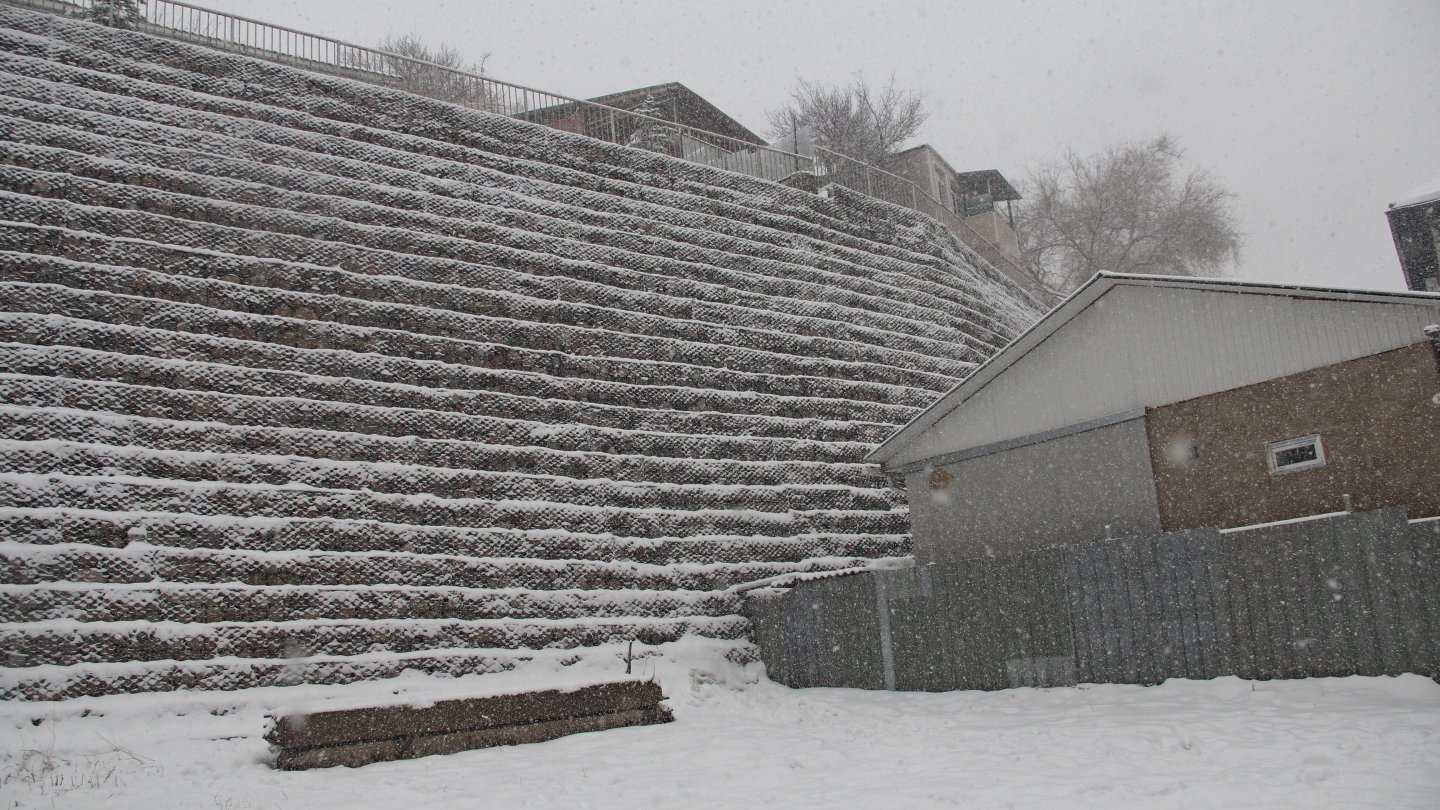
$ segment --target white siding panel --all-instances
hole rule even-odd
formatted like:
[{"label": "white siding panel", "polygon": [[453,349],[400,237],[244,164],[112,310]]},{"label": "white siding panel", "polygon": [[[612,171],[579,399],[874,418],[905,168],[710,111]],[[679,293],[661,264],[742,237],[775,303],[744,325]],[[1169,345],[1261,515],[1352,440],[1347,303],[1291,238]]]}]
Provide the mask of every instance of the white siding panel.
[{"label": "white siding panel", "polygon": [[1406,346],[1423,340],[1423,327],[1440,321],[1440,302],[1418,301],[1379,303],[1187,288],[1116,285],[900,451],[890,463],[897,465],[1093,420],[1137,408],[1162,405]]}]

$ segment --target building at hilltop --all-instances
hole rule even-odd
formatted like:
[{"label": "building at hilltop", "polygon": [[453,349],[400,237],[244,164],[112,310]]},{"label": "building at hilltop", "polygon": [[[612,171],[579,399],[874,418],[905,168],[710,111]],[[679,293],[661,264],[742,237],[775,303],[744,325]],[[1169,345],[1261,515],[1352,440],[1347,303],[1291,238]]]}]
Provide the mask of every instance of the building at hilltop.
[{"label": "building at hilltop", "polygon": [[1100,274],[876,449],[868,458],[907,480],[917,558],[923,562],[956,560],[981,555],[1203,527],[1228,528],[1339,511],[1403,507],[1414,518],[1440,515],[1440,357],[1437,352],[1440,294],[1344,290],[1181,278]]},{"label": "building at hilltop", "polygon": [[670,82],[661,84],[614,93],[590,99],[594,103],[625,110],[636,111],[644,105],[651,105],[659,114],[655,116],[679,125],[698,129],[755,145],[764,146],[766,141],[680,82]]},{"label": "building at hilltop", "polygon": [[[634,145],[638,140],[649,140],[652,151],[659,151],[674,157],[691,159],[692,154],[709,157],[717,150],[721,155],[744,151],[747,147],[764,146],[767,142],[680,82],[670,82],[591,98],[588,103],[570,102],[543,107],[521,113],[516,116],[558,129],[617,143]],[[643,114],[678,126],[673,129],[664,129],[647,139],[643,119],[608,114],[609,109]],[[711,160],[696,160],[707,164]]]},{"label": "building at hilltop", "polygon": [[[863,194],[925,213],[942,223],[957,239],[1042,301],[1050,302],[1050,293],[1022,269],[1011,204],[1022,197],[997,169],[958,172],[928,143],[901,152],[885,167],[876,167],[839,154],[818,152],[806,126],[765,147],[767,142],[681,83],[673,82],[599,96],[586,103],[570,102],[539,108],[516,116],[560,129],[642,147],[690,161],[776,180],[803,178],[798,185],[813,189],[828,183],[839,183]],[[638,112],[679,126],[649,128],[642,120],[618,117],[608,112],[615,109]]]},{"label": "building at hilltop", "polygon": [[[997,169],[957,172],[942,155],[929,144],[922,144],[899,153],[892,161],[891,170],[915,184],[961,220],[968,231],[979,236],[987,246],[992,246],[1006,262],[1018,266],[1021,259],[1011,203],[1023,198]],[[1004,202],[1003,214],[997,205]]]},{"label": "building at hilltop", "polygon": [[1389,204],[1386,213],[1407,286],[1414,290],[1440,291],[1440,177]]}]

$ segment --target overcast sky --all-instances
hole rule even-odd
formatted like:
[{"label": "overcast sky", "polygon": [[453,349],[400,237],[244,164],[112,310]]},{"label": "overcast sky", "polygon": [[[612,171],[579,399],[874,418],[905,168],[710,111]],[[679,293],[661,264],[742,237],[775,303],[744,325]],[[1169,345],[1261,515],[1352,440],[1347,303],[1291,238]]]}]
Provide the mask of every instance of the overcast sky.
[{"label": "overcast sky", "polygon": [[858,71],[923,91],[933,112],[918,142],[931,142],[959,171],[994,167],[1016,182],[1036,159],[1169,133],[1180,141],[1191,164],[1207,169],[1234,192],[1247,243],[1237,273],[1246,279],[1400,289],[1403,282],[1384,214],[1388,202],[1440,175],[1440,4],[1437,0],[1262,2],[1114,2],[1094,5],[996,0],[985,2],[770,2],[655,0],[575,2],[468,2],[464,0],[199,0],[200,4],[364,44],[404,32],[454,47],[472,59],[491,53],[487,68],[497,78],[565,95],[587,97],[668,81],[682,82],[755,131],[764,130],[765,111],[780,104],[796,78],[842,83]]}]

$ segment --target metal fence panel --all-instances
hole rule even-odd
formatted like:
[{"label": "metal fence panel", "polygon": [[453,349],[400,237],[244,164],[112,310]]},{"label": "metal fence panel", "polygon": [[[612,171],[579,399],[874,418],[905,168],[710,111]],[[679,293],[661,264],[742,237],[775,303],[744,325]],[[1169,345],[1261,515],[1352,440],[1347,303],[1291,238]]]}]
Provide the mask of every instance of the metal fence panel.
[{"label": "metal fence panel", "polygon": [[1077,652],[1076,666],[1083,680],[1096,682],[1151,683],[1170,677],[1211,678],[1223,668],[1219,639],[1229,636],[1218,629],[1229,624],[1217,616],[1214,584],[1205,558],[1217,533],[1203,530],[1172,534],[1160,539],[1128,539],[1065,548],[1069,607]]},{"label": "metal fence panel", "polygon": [[1408,523],[1402,510],[1392,509],[1223,534],[1213,528],[1047,549],[1021,554],[805,583],[775,602],[791,606],[756,618],[756,633],[767,661],[790,685],[854,685],[933,691],[1056,685],[1075,682],[1156,683],[1174,677],[1203,679],[1230,674],[1259,679],[1415,672],[1434,675],[1440,668],[1440,525]]},{"label": "metal fence panel", "polygon": [[747,610],[756,628],[756,639],[772,679],[793,687],[828,686],[880,689],[885,687],[873,580],[864,576],[847,576],[798,584],[782,597],[752,597],[747,600]]},{"label": "metal fence panel", "polygon": [[1440,582],[1440,519],[1407,525],[1406,538],[1412,565],[1411,574],[1416,584],[1409,607],[1424,642],[1419,651],[1419,657],[1413,661],[1417,668],[1440,673],[1440,587],[1435,587],[1435,583]]}]

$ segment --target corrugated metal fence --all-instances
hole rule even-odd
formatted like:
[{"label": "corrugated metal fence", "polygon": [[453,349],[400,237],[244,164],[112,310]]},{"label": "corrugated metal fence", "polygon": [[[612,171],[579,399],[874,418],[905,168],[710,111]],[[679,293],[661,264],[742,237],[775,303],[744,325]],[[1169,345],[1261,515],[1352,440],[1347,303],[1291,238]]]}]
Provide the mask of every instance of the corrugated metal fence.
[{"label": "corrugated metal fence", "polygon": [[1230,674],[1257,679],[1363,674],[1440,673],[1440,522],[1409,523],[1402,509],[1377,511],[1227,533],[1200,530],[1048,549],[1027,554],[805,582],[778,595],[754,595],[747,604],[771,678],[792,686],[831,686],[930,691],[1098,683],[1156,683],[1170,677],[1207,678]]}]

